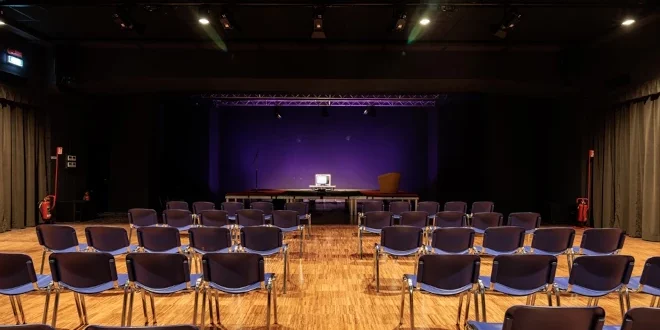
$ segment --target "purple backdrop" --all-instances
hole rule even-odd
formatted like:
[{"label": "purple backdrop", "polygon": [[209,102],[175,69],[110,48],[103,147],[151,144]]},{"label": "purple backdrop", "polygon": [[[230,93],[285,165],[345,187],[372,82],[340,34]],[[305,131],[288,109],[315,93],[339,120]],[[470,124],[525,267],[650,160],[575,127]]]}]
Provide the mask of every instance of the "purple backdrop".
[{"label": "purple backdrop", "polygon": [[220,171],[220,186],[224,192],[255,188],[255,169],[259,168],[259,188],[306,188],[313,183],[315,173],[331,173],[332,183],[339,188],[357,188],[378,189],[377,176],[384,173],[397,171],[402,173],[400,189],[422,193],[428,185],[428,120],[434,109],[377,108],[377,117],[362,115],[363,108],[328,108],[330,117],[322,117],[320,107],[299,107],[281,108],[282,120],[275,119],[273,108],[259,108],[237,107],[218,109],[209,118],[218,122],[219,137],[221,141],[220,168],[215,157],[209,157],[209,166]]}]

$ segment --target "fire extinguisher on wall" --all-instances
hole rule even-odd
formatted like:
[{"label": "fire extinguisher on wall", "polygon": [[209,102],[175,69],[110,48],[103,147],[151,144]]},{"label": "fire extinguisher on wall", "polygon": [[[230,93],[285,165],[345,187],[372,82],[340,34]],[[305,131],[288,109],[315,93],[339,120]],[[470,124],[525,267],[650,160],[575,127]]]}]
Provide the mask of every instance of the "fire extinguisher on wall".
[{"label": "fire extinguisher on wall", "polygon": [[577,206],[577,220],[582,224],[586,223],[588,220],[589,203],[587,198],[579,198],[576,200]]},{"label": "fire extinguisher on wall", "polygon": [[57,147],[55,159],[55,167],[54,194],[45,196],[42,201],[38,204],[39,213],[41,218],[44,223],[53,223],[53,219],[52,212],[55,209],[57,198],[59,166],[59,156],[63,154],[63,147]]}]

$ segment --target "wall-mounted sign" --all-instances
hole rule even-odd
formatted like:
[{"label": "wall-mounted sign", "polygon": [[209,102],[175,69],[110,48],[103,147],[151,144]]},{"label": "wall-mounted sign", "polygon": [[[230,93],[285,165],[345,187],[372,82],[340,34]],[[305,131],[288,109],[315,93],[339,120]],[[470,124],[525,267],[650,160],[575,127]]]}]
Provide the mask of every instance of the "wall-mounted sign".
[{"label": "wall-mounted sign", "polygon": [[24,57],[23,56],[22,52],[19,51],[14,49],[8,49],[7,52],[8,55],[11,55],[20,58]]},{"label": "wall-mounted sign", "polygon": [[23,59],[20,58],[12,55],[7,55],[7,61],[8,63],[19,67],[23,67],[24,63],[23,64]]}]

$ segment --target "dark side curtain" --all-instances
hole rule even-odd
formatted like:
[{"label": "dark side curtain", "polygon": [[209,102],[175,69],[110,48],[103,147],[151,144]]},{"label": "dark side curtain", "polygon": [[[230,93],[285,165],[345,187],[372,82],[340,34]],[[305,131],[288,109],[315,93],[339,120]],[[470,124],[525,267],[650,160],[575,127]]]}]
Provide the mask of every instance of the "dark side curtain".
[{"label": "dark side curtain", "polygon": [[10,88],[0,84],[0,231],[6,231],[15,228],[23,228],[29,226],[34,226],[39,222],[37,208],[38,203],[47,193],[47,177],[49,132],[48,117],[31,104],[29,97]]},{"label": "dark side curtain", "polygon": [[624,102],[613,111],[607,112],[596,134],[594,144],[596,155],[594,162],[594,188],[593,213],[596,227],[620,227],[630,235],[653,241],[660,241],[660,101],[657,96],[660,91],[660,80],[646,84],[639,89],[627,95]]}]

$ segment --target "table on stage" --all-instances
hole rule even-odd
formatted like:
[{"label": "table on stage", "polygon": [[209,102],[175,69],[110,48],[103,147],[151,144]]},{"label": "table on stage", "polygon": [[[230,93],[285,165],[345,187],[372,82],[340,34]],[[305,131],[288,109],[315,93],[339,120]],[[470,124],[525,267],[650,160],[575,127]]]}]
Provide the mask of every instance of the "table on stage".
[{"label": "table on stage", "polygon": [[415,209],[419,200],[419,195],[412,193],[401,192],[395,193],[382,193],[378,190],[356,189],[338,189],[322,191],[317,191],[309,189],[259,189],[240,192],[226,193],[226,201],[251,200],[284,200],[287,202],[292,202],[301,200],[332,199],[344,199],[348,204],[351,217],[357,215],[357,206],[358,200],[388,200],[407,201],[413,204],[413,209]]}]

